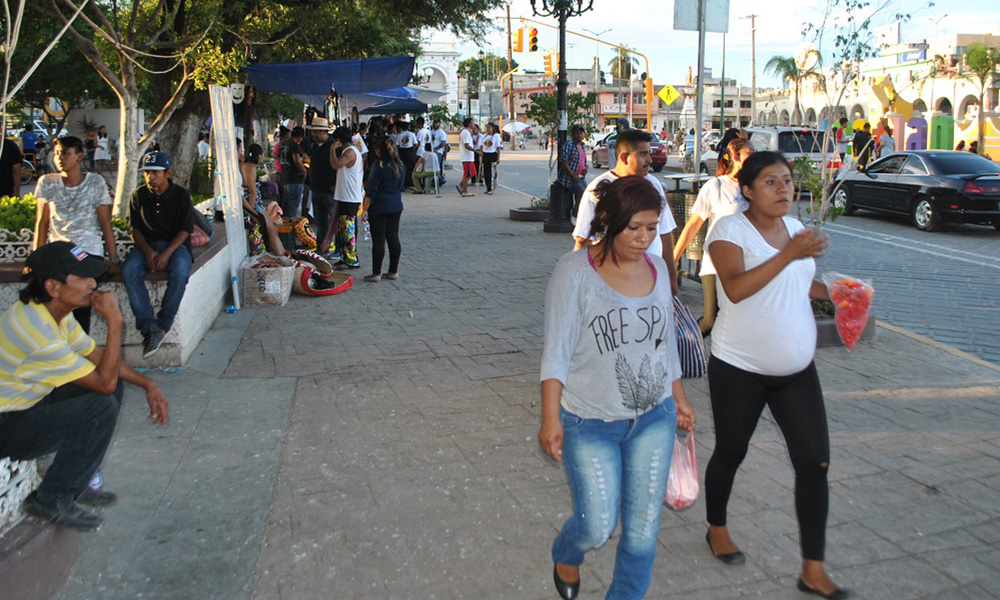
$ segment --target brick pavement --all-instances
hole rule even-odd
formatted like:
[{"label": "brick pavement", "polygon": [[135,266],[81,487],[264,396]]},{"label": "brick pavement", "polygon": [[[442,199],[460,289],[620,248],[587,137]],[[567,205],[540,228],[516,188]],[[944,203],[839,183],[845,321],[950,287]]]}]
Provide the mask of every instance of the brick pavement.
[{"label": "brick pavement", "polygon": [[[173,425],[151,437],[142,422],[142,402],[131,397],[106,469],[109,485],[141,473],[143,485],[131,485],[101,531],[84,538],[84,555],[64,598],[444,599],[477,598],[524,600],[553,598],[549,545],[570,508],[564,473],[537,448],[538,375],[544,288],[555,260],[570,246],[568,236],[541,233],[541,224],[509,222],[505,211],[525,201],[506,189],[491,197],[406,197],[401,229],[403,252],[399,282],[357,283],[346,294],[328,299],[294,297],[286,307],[222,315],[200,352],[180,375],[157,375],[173,401]],[[828,563],[837,580],[858,590],[862,598],[1000,598],[1000,502],[1000,370],[898,332],[879,328],[876,339],[849,352],[841,348],[820,350],[816,356],[827,399],[833,448]],[[711,557],[704,541],[704,502],[683,513],[664,514],[651,598],[805,598],[793,588],[799,562],[790,465],[773,421],[763,419],[733,493],[731,528],[749,557],[746,566],[726,567]],[[587,556],[582,598],[600,598],[611,576],[613,544]],[[699,460],[703,468],[714,442],[705,380],[686,383],[698,417]],[[681,294],[691,306],[700,307],[699,286],[686,282]]]}]

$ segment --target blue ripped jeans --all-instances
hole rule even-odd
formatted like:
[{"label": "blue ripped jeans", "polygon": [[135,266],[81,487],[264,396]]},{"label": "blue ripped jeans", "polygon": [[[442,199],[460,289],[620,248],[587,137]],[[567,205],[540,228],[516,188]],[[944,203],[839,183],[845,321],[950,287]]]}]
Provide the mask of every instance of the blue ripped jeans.
[{"label": "blue ripped jeans", "polygon": [[662,503],[666,490],[677,420],[674,398],[669,397],[660,405],[634,419],[607,422],[599,419],[583,419],[563,409],[559,412],[564,430],[563,457],[572,493],[574,513],[564,524],[552,547],[553,561],[570,565],[582,565],[585,553],[606,543],[616,528],[620,516],[622,524],[622,534],[617,549],[613,578],[605,600],[642,599],[650,584],[656,549]]}]

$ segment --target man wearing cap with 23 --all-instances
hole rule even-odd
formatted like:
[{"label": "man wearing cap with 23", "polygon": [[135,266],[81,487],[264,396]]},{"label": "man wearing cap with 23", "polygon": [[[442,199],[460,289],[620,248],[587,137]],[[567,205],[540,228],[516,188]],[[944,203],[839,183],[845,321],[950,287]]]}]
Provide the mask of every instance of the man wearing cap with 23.
[{"label": "man wearing cap with 23", "polygon": [[[101,276],[111,264],[66,241],[58,241],[38,247],[26,260],[26,285],[16,302],[0,316],[0,457],[27,461],[55,451],[55,457],[37,490],[24,499],[25,512],[69,528],[86,531],[98,528],[104,518],[82,506],[110,507],[118,498],[110,492],[89,489],[88,482],[101,463],[115,428],[124,394],[123,380],[144,388],[150,409],[149,418],[156,424],[167,424],[168,404],[156,382],[121,362],[122,316],[114,293],[97,290],[96,278]],[[106,346],[97,346],[72,316],[72,310],[90,305],[108,324]]]},{"label": "man wearing cap with 23", "polygon": [[[189,242],[194,225],[192,204],[189,192],[170,180],[172,161],[165,152],[152,152],[144,156],[140,165],[146,184],[134,191],[129,204],[129,221],[135,246],[125,261],[122,275],[137,328],[144,335],[143,359],[152,356],[159,348],[172,325],[185,291],[193,263]],[[162,298],[160,310],[154,314],[144,277],[151,271],[165,271],[168,276],[166,289]]]}]

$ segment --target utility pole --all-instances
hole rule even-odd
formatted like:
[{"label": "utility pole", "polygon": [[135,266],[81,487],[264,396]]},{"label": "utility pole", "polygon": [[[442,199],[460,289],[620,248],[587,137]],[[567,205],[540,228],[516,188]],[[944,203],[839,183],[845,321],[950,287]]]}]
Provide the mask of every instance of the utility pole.
[{"label": "utility pole", "polygon": [[720,117],[720,137],[725,133],[725,93],[726,89],[725,72],[726,40],[726,34],[722,33],[722,61],[721,84]]},{"label": "utility pole", "polygon": [[[514,78],[510,77],[511,87],[509,97],[510,123],[512,123],[510,136],[511,150],[514,150],[516,146],[515,138],[516,132],[516,121],[514,91]],[[513,71],[512,48],[512,34],[510,10],[510,5],[508,2],[507,9],[507,28],[508,32],[507,43],[507,68],[508,72]],[[501,95],[503,90],[501,84]]]},{"label": "utility pole", "polygon": [[756,13],[743,17],[751,20],[751,63],[752,69],[751,92],[751,114],[749,124],[755,124],[757,115],[756,108],[756,79],[755,56],[755,23]]}]

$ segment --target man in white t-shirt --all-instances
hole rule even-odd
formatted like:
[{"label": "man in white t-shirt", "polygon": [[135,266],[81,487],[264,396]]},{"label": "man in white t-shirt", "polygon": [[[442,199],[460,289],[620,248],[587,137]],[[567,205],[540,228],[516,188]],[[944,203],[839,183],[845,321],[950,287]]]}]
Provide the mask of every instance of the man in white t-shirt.
[{"label": "man in white t-shirt", "polygon": [[462,197],[469,197],[473,195],[468,193],[468,183],[476,177],[477,172],[475,160],[476,156],[475,142],[473,136],[473,120],[470,116],[463,121],[463,128],[460,133],[459,144],[459,158],[462,165],[462,180],[456,187]]},{"label": "man in white t-shirt", "polygon": [[432,147],[438,156],[439,162],[439,184],[443,186],[446,182],[444,175],[444,166],[446,157],[450,147],[447,134],[442,127],[441,119],[435,119],[432,125],[431,136]]},{"label": "man in white t-shirt", "polygon": [[[583,193],[576,218],[576,223],[573,233],[575,241],[575,250],[591,245],[600,238],[600,234],[591,235],[590,229],[598,199],[593,191],[601,182],[623,176],[643,176],[660,193],[663,203],[658,224],[658,235],[649,247],[648,252],[663,257],[665,247],[668,251],[668,258],[673,247],[672,232],[676,226],[661,185],[648,171],[651,164],[650,149],[651,136],[647,132],[636,129],[627,129],[619,134],[616,142],[617,162],[615,168],[592,180]],[[665,259],[671,279],[671,288],[676,295],[678,289],[676,267],[672,259]]]},{"label": "man in white t-shirt", "polygon": [[417,151],[416,155],[418,159],[423,156],[424,151],[426,144],[432,143],[430,130],[426,128],[424,117],[419,117],[414,121],[413,130],[417,139],[416,147]]},{"label": "man in white t-shirt", "polygon": [[338,172],[334,191],[335,207],[334,225],[328,229],[326,237],[330,237],[332,232],[337,235],[337,247],[341,252],[342,259],[334,266],[338,269],[356,269],[360,267],[357,251],[356,226],[356,218],[364,198],[363,174],[364,170],[363,162],[358,149],[352,142],[352,132],[346,127],[340,127],[332,133],[334,154],[330,158],[330,166]]},{"label": "man in white t-shirt", "polygon": [[208,140],[208,134],[199,133],[199,140],[197,146],[198,154],[199,158],[203,159],[207,158],[209,152],[210,146]]},{"label": "man in white t-shirt", "polygon": [[[36,249],[52,241],[71,241],[92,256],[101,257],[106,253],[112,264],[108,269],[112,276],[120,274],[122,261],[118,254],[111,223],[112,202],[106,181],[95,173],[82,173],[82,162],[86,156],[83,141],[75,136],[65,136],[55,140],[53,154],[55,164],[59,172],[42,176],[38,181],[35,192],[38,206],[32,248]],[[90,330],[91,310],[88,305],[74,310],[74,316],[87,334]]]}]

